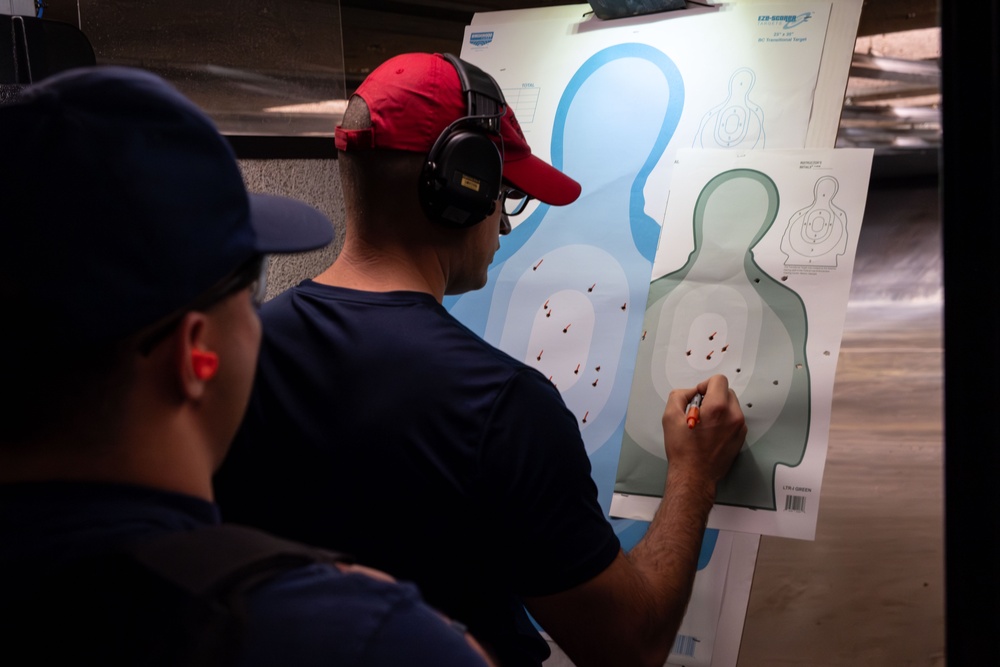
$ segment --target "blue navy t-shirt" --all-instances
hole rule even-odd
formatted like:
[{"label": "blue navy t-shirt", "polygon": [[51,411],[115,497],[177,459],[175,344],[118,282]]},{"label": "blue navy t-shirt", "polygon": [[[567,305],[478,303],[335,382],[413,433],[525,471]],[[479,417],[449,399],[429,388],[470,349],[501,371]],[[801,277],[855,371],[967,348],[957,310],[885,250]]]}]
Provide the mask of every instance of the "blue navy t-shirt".
[{"label": "blue navy t-shirt", "polygon": [[529,621],[521,599],[565,591],[600,574],[619,553],[619,543],[600,507],[579,428],[555,387],[539,372],[486,343],[449,314],[431,295],[412,292],[365,293],[306,281],[263,305],[264,336],[251,405],[229,456],[216,479],[217,499],[225,519],[258,526],[280,535],[352,554],[360,560],[417,584],[429,603],[460,621],[505,664],[538,665],[548,655],[548,648]]},{"label": "blue navy t-shirt", "polygon": [[[236,663],[241,667],[275,665],[385,667],[405,665],[484,667],[485,662],[469,645],[464,634],[442,619],[439,613],[426,605],[413,585],[383,581],[358,573],[345,573],[330,565],[319,563],[286,569],[246,593],[247,620]],[[102,483],[48,482],[0,485],[0,615],[17,619],[22,609],[5,607],[40,590],[66,567],[112,550],[122,544],[220,522],[216,506],[198,498],[135,486]],[[156,618],[163,610],[143,608],[122,591],[123,605],[104,599],[100,600],[100,610],[121,610],[128,618],[101,618],[96,628],[93,619],[77,619],[96,639],[99,650],[104,651],[103,643],[126,642],[122,627],[142,627],[144,617]],[[33,657],[20,659],[39,660],[38,652],[67,659],[73,664],[97,664],[71,637],[77,628],[59,627],[48,618],[45,628],[28,628],[32,637],[44,637],[51,645],[27,647]],[[7,647],[16,639],[0,628]],[[58,598],[50,603],[60,608],[68,602]],[[114,590],[101,591],[103,599],[117,594]]]}]

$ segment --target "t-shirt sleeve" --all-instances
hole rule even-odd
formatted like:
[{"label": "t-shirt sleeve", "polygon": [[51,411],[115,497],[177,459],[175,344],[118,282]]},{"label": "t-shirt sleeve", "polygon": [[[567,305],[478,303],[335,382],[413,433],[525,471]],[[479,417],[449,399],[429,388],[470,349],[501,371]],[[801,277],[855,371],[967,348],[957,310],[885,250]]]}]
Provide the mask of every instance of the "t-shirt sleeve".
[{"label": "t-shirt sleeve", "polygon": [[591,467],[575,416],[569,411],[555,387],[534,369],[526,369],[514,375],[500,393],[485,429],[481,449],[480,470],[482,501],[497,538],[494,542],[501,545],[512,574],[512,586],[522,596],[546,595],[563,591],[585,582],[602,572],[617,556],[620,545],[598,502],[598,491],[591,475]]}]

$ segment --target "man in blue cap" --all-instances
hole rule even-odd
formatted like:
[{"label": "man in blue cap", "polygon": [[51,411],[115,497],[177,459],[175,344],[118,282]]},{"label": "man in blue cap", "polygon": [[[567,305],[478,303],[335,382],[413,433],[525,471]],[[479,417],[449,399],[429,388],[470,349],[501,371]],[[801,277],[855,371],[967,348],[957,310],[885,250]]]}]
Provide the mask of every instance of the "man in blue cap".
[{"label": "man in blue cap", "polygon": [[6,253],[0,268],[0,292],[8,314],[0,336],[5,352],[0,369],[8,390],[0,415],[0,627],[6,651],[46,665],[64,657],[83,664],[484,665],[486,660],[464,631],[424,604],[415,588],[361,567],[338,564],[331,556],[247,530],[221,528],[210,484],[242,417],[250,392],[261,334],[255,303],[266,254],[311,250],[332,241],[332,224],[302,201],[247,193],[231,148],[196,106],[155,75],[127,68],[96,67],[62,73],[28,89],[0,111],[0,222]]}]

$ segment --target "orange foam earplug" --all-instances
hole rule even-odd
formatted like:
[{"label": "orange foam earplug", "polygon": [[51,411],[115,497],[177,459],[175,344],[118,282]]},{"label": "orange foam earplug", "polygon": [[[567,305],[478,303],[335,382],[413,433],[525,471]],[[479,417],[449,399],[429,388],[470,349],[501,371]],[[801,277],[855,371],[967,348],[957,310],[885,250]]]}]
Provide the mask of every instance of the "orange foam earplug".
[{"label": "orange foam earplug", "polygon": [[201,380],[207,380],[212,378],[217,372],[219,364],[219,359],[217,354],[213,352],[194,349],[191,354],[192,366],[196,377]]}]

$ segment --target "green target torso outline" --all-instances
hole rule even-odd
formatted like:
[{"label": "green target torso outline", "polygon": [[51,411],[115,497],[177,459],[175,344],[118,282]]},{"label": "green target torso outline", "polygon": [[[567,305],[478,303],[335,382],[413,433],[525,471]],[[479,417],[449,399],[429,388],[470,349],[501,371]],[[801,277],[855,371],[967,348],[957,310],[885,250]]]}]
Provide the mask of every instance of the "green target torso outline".
[{"label": "green target torso outline", "polygon": [[810,380],[806,356],[807,322],[805,306],[799,295],[761,269],[754,259],[753,249],[774,223],[779,207],[779,192],[774,182],[764,173],[750,169],[733,169],[714,176],[701,190],[693,212],[694,249],[683,267],[651,282],[631,394],[615,491],[620,493],[661,496],[668,463],[663,452],[660,418],[666,397],[673,388],[690,387],[714,373],[726,374],[739,399],[748,423],[747,441],[728,475],[719,485],[716,503],[775,511],[775,470],[779,464],[795,468],[805,455],[810,423]]}]

